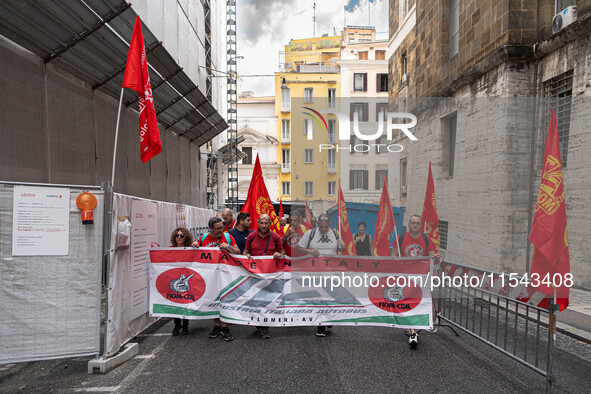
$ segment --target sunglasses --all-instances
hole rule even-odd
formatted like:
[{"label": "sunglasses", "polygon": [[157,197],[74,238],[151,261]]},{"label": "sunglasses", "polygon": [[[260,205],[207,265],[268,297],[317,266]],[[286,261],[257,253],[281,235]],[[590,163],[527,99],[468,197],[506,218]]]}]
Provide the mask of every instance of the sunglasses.
[{"label": "sunglasses", "polygon": [[185,237],[184,234],[176,234],[176,238],[184,238]]}]

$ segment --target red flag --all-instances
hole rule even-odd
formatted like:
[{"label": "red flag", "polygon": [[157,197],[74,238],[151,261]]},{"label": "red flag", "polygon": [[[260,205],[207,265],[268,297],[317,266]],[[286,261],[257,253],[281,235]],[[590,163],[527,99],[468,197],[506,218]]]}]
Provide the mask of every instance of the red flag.
[{"label": "red flag", "polygon": [[552,295],[554,291],[552,284],[556,285],[556,301],[561,311],[567,308],[569,303],[569,287],[565,286],[566,275],[570,273],[570,267],[567,234],[567,226],[563,179],[558,132],[557,122],[554,110],[553,109],[547,135],[541,183],[533,220],[529,241],[534,245],[534,251],[530,277],[535,278],[535,274],[539,275],[539,282],[538,291],[547,295]]},{"label": "red flag", "polygon": [[346,209],[346,205],[341,187],[339,182],[339,192],[337,204],[338,204],[338,216],[340,224],[339,229],[342,239],[346,246],[345,250],[341,254],[346,255],[356,256],[357,254],[356,248],[354,243],[349,224],[348,217]]},{"label": "red flag", "polygon": [[395,223],[386,181],[384,176],[384,183],[376,222],[373,256],[390,256],[390,234],[394,231]]},{"label": "red flag", "polygon": [[284,217],[284,211],[282,203],[282,199],[280,199],[279,212],[278,217],[280,218]]},{"label": "red flag", "polygon": [[277,232],[279,231],[279,221],[275,212],[265,184],[258,154],[257,155],[246,201],[242,208],[241,212],[248,212],[251,216],[252,228],[255,228],[258,221],[258,217],[262,214],[268,214],[271,219],[271,230]]},{"label": "red flag", "polygon": [[138,93],[138,100],[140,116],[140,141],[141,159],[143,164],[161,152],[162,148],[155,110],[148,70],[147,61],[142,30],[140,17],[137,15],[130,45],[127,59],[122,87],[130,88]]},{"label": "red flag", "polygon": [[305,210],[306,219],[306,223],[304,223],[306,227],[306,228],[310,229],[313,227],[312,224],[312,215],[308,205],[307,201],[305,202],[306,206],[306,212]]},{"label": "red flag", "polygon": [[429,241],[434,245],[434,249],[437,254],[439,251],[440,238],[439,233],[439,223],[436,204],[436,200],[431,166],[431,162],[429,162],[429,166],[428,179],[421,219],[423,226],[423,232],[429,237]]}]

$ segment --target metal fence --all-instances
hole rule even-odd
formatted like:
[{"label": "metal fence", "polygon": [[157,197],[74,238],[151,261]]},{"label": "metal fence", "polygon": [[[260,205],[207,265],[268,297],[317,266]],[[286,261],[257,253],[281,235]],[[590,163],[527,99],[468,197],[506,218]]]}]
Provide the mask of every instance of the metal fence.
[{"label": "metal fence", "polygon": [[[450,328],[456,328],[476,338],[546,378],[546,391],[551,392],[553,379],[552,372],[554,337],[556,325],[556,307],[550,301],[550,309],[545,309],[508,296],[506,275],[500,273],[462,265],[451,262],[444,262],[436,265],[434,274],[441,278],[448,277],[450,283],[444,282],[434,290],[438,318],[449,324]],[[506,286],[499,286],[500,282]]]}]

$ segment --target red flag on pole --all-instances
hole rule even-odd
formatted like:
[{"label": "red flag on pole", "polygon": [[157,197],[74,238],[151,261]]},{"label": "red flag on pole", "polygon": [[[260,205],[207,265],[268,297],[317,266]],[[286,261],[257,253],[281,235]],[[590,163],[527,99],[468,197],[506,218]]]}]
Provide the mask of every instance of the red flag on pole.
[{"label": "red flag on pole", "polygon": [[255,228],[258,221],[258,217],[263,214],[268,214],[271,219],[271,230],[277,232],[279,231],[279,221],[275,212],[265,184],[258,154],[257,155],[246,201],[242,208],[241,212],[248,212],[251,216],[252,227]]},{"label": "red flag on pole", "polygon": [[311,229],[312,227],[312,215],[308,205],[307,201],[305,202],[306,206],[306,210],[305,212],[306,218],[306,222],[305,224],[306,228]]},{"label": "red flag on pole", "polygon": [[423,232],[429,237],[429,241],[434,245],[434,251],[438,254],[439,250],[440,239],[439,232],[439,223],[436,204],[436,200],[431,166],[431,162],[429,162],[429,166],[428,179],[421,219],[423,226]]},{"label": "red flag on pole", "polygon": [[384,178],[384,183],[376,222],[373,256],[390,256],[390,235],[394,230],[395,226],[395,222],[389,194],[385,177]]},{"label": "red flag on pole", "polygon": [[282,199],[280,199],[280,201],[278,217],[281,218],[284,216],[284,209],[282,203]]},{"label": "red flag on pole", "polygon": [[539,281],[538,291],[547,295],[552,295],[556,291],[556,303],[561,311],[567,308],[569,303],[569,287],[565,286],[566,275],[570,273],[570,266],[567,235],[567,226],[563,179],[557,122],[556,115],[553,109],[547,135],[541,183],[530,234],[528,239],[534,246],[534,250],[530,276],[533,282],[538,275]]},{"label": "red flag on pole", "polygon": [[351,232],[347,214],[346,205],[341,187],[339,182],[339,192],[337,204],[338,204],[339,231],[341,235],[342,239],[346,246],[345,250],[341,254],[346,255],[356,256],[357,254],[356,248],[353,239]]},{"label": "red flag on pole", "polygon": [[138,100],[140,116],[140,141],[141,159],[144,163],[161,152],[162,148],[155,110],[148,70],[146,55],[140,17],[137,15],[128,54],[123,82],[122,86],[135,90],[138,94]]}]

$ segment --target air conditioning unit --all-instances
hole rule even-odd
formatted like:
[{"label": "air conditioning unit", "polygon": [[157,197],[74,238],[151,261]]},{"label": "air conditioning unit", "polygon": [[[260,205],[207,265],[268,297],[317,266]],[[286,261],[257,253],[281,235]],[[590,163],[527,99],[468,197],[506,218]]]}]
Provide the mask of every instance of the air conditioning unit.
[{"label": "air conditioning unit", "polygon": [[402,75],[401,82],[402,85],[406,85],[408,83],[409,77],[407,73],[406,73]]},{"label": "air conditioning unit", "polygon": [[553,33],[556,33],[572,23],[577,20],[577,6],[570,6],[554,16],[552,23],[552,27]]},{"label": "air conditioning unit", "polygon": [[401,193],[402,195],[406,195],[407,193],[407,185],[401,185]]}]

